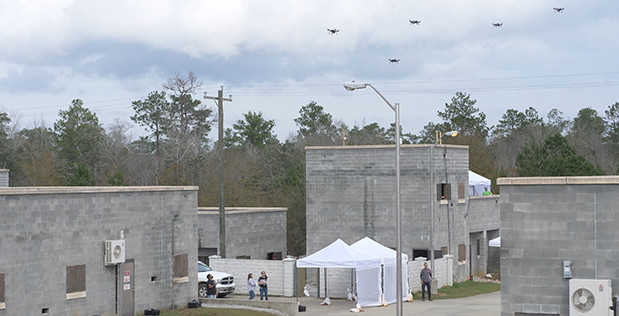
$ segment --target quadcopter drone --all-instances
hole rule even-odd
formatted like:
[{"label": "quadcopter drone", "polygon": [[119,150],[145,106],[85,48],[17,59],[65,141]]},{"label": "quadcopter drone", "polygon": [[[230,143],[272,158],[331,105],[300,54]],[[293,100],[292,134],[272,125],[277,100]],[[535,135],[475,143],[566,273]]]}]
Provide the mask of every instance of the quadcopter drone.
[{"label": "quadcopter drone", "polygon": [[409,20],[410,25],[418,25],[422,22],[420,20]]},{"label": "quadcopter drone", "polygon": [[493,27],[502,27],[503,25],[503,23],[492,23]]},{"label": "quadcopter drone", "polygon": [[337,29],[328,29],[327,27],[327,30],[331,35],[336,34],[340,31]]},{"label": "quadcopter drone", "polygon": [[553,10],[559,13],[560,13],[565,9],[563,8],[553,8]]},{"label": "quadcopter drone", "polygon": [[389,59],[389,61],[391,64],[395,64],[399,62],[401,60],[399,59]]}]

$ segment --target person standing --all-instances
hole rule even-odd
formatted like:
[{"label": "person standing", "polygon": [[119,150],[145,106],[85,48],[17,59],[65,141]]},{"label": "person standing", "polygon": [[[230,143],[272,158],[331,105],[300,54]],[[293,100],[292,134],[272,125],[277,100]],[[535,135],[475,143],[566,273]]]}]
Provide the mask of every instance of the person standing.
[{"label": "person standing", "polygon": [[485,187],[485,190],[482,194],[482,196],[490,196],[492,194],[488,189],[488,187]]},{"label": "person standing", "polygon": [[424,268],[421,270],[420,275],[421,284],[422,290],[422,301],[425,301],[425,290],[427,289],[428,293],[428,297],[430,301],[432,301],[431,294],[431,288],[432,274],[431,270],[427,267],[427,262],[424,262]]},{"label": "person standing", "polygon": [[216,285],[217,283],[213,280],[213,276],[210,274],[208,274],[207,277],[208,281],[206,282],[207,288],[207,298],[216,298],[217,294]]},{"label": "person standing", "polygon": [[255,293],[254,291],[256,286],[256,282],[254,281],[252,273],[249,273],[248,275],[247,288],[250,295],[249,298],[249,300],[253,300],[254,296],[255,298]]},{"label": "person standing", "polygon": [[258,280],[258,284],[260,288],[260,300],[263,300],[263,296],[265,300],[268,300],[268,289],[267,280],[268,278],[264,270],[263,272],[262,270],[261,275]]}]

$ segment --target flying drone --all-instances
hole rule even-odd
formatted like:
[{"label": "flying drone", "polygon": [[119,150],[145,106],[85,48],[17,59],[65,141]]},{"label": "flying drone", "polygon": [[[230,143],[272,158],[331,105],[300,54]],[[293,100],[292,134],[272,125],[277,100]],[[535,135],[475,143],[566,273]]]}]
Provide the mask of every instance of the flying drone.
[{"label": "flying drone", "polygon": [[565,9],[561,7],[562,8],[553,8],[553,10],[559,13],[560,13]]},{"label": "flying drone", "polygon": [[493,27],[502,27],[503,25],[503,23],[492,23]]},{"label": "flying drone", "polygon": [[391,64],[395,64],[399,62],[401,60],[399,59],[389,59],[389,61]]},{"label": "flying drone", "polygon": [[410,25],[418,25],[422,22],[420,20],[409,20]]},{"label": "flying drone", "polygon": [[328,29],[327,27],[327,30],[331,35],[336,34],[340,31],[337,29]]}]

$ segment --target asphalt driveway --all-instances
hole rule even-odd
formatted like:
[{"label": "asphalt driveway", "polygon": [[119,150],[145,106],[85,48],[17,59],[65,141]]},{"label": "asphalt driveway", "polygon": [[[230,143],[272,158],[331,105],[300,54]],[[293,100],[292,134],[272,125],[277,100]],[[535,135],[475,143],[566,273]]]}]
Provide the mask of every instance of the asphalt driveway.
[{"label": "asphalt driveway", "polygon": [[[457,299],[445,299],[430,301],[426,301],[416,300],[412,302],[404,302],[402,316],[424,315],[439,316],[493,316],[500,315],[500,292],[492,293]],[[307,311],[297,314],[305,316],[337,316],[352,315],[350,309],[355,307],[354,302],[343,300],[332,300],[331,306],[321,306],[322,299],[299,297],[299,302],[307,307]],[[386,307],[367,307],[362,315],[369,316],[396,315],[396,304],[391,304]]]}]

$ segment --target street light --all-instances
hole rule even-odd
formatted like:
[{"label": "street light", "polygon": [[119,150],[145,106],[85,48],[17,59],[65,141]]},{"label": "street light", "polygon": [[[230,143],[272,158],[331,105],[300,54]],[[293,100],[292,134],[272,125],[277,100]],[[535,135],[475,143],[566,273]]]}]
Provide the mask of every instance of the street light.
[{"label": "street light", "polygon": [[368,83],[358,83],[354,82],[350,82],[344,83],[344,88],[349,91],[353,91],[357,89],[363,89],[369,86],[371,88],[384,100],[395,113],[395,128],[396,162],[395,160],[396,168],[396,222],[397,230],[396,253],[396,303],[396,315],[399,316],[402,314],[402,273],[401,228],[401,209],[400,186],[400,107],[399,103],[391,104],[378,90]]},{"label": "street light", "polygon": [[[434,158],[433,154],[435,146],[438,144],[442,144],[442,137],[447,136],[455,137],[460,133],[457,131],[451,131],[443,133],[436,131],[435,140],[434,144],[432,144],[430,154],[430,181],[431,187],[430,191],[431,213],[431,227],[430,238],[431,250],[430,254],[431,264],[431,271],[434,271],[435,266],[434,263],[435,258],[434,253],[435,249],[434,236],[434,202],[435,196],[432,189],[436,187],[433,184],[434,177],[433,176],[433,162]],[[448,227],[448,249],[450,249],[450,228]],[[449,227],[449,214],[448,216],[448,225]]]},{"label": "street light", "polygon": [[445,135],[446,136],[456,137],[459,133],[458,131],[451,131],[444,133],[437,131],[436,134],[436,138],[438,139],[438,143],[441,144],[442,144],[442,139]]}]

